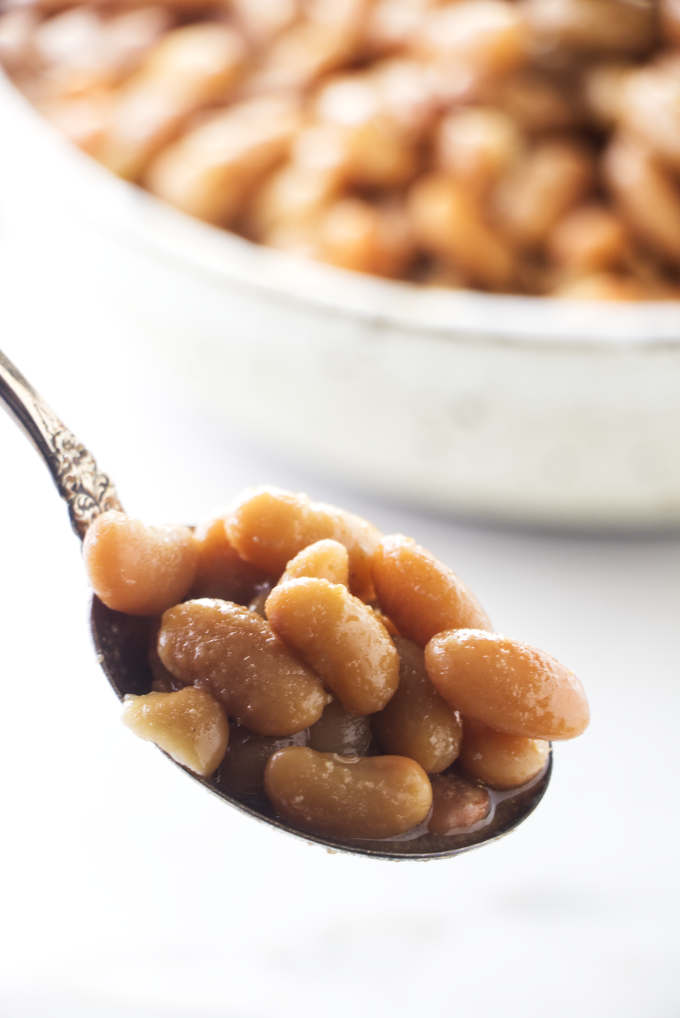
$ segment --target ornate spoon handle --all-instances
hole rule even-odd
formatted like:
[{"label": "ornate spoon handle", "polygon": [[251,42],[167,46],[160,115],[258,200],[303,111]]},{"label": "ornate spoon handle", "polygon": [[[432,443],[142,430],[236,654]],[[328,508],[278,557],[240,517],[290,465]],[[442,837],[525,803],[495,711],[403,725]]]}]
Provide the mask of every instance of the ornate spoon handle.
[{"label": "ornate spoon handle", "polygon": [[5,355],[0,350],[0,400],[29,437],[48,466],[61,497],[67,502],[72,527],[81,540],[92,520],[106,510],[122,508],[115,489],[107,475],[100,472],[92,455],[65,426]]}]

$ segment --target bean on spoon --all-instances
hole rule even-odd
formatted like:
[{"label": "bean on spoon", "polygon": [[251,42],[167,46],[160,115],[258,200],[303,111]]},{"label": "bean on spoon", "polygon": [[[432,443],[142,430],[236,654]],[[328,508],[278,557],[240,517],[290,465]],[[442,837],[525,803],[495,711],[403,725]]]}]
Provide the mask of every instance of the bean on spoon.
[{"label": "bean on spoon", "polygon": [[[0,351],[0,400],[31,440],[48,467],[59,492],[67,505],[72,527],[82,541],[91,524],[106,511],[123,511],[116,490],[107,475],[101,472],[91,454],[63,424],[10,361]],[[220,771],[210,779],[203,778],[184,767],[185,772],[237,809],[278,829],[331,848],[386,859],[424,859],[453,856],[505,835],[529,816],[545,793],[550,780],[551,762],[550,757],[545,768],[534,781],[514,792],[490,792],[492,817],[484,827],[443,836],[427,830],[427,825],[393,838],[350,840],[336,837],[331,830],[326,836],[300,830],[275,814],[269,804],[237,799],[220,784]],[[92,598],[91,629],[98,660],[109,682],[119,698],[148,693],[152,688],[153,678],[148,656],[150,619],[124,613],[107,606],[96,596]],[[352,547],[359,548],[360,582],[365,590],[368,586],[363,557],[368,543],[374,543],[373,534],[362,531],[360,524],[351,523]],[[315,506],[312,511],[327,530],[318,537],[346,537],[339,522],[326,525],[329,510]],[[163,547],[163,532],[159,527],[159,548]],[[147,607],[158,609],[159,605],[148,603]],[[186,554],[191,556],[188,542]]]}]

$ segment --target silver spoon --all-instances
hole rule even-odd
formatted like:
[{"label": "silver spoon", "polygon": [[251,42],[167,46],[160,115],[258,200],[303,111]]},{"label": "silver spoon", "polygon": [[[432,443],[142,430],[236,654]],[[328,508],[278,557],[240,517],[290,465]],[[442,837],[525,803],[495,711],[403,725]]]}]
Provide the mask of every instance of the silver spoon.
[{"label": "silver spoon", "polygon": [[[103,511],[123,508],[108,476],[100,472],[93,457],[64,425],[5,355],[0,352],[0,399],[34,444],[49,469],[60,495],[67,504],[72,527],[81,541],[93,520]],[[494,840],[508,833],[526,819],[539,803],[549,784],[552,765],[552,753],[546,767],[532,782],[510,793],[491,792],[492,810],[487,821],[459,834],[436,836],[420,829],[398,838],[375,841],[363,840],[341,841],[300,832],[281,821],[273,812],[267,801],[240,801],[220,785],[219,772],[216,778],[204,779],[183,768],[195,780],[241,811],[286,832],[323,845],[332,850],[339,850],[386,859],[425,859],[452,856]],[[147,658],[151,621],[146,619],[124,615],[107,608],[95,595],[91,607],[91,631],[98,660],[113,689],[121,700],[128,693],[140,694],[150,691],[151,677]]]}]

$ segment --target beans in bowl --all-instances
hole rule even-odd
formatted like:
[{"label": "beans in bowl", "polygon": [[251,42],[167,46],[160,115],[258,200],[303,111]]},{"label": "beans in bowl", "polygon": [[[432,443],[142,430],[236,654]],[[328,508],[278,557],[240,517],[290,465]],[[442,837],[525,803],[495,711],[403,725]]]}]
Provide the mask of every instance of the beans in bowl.
[{"label": "beans in bowl", "polygon": [[121,0],[82,4],[66,0],[0,0],[0,62],[38,109],[79,146],[113,171],[193,216],[265,244],[349,269],[433,286],[590,299],[677,299],[680,295],[680,8],[677,0],[285,0],[168,0],[160,4]]},{"label": "beans in bowl", "polygon": [[458,576],[413,541],[400,535],[386,536],[355,514],[279,489],[267,488],[245,491],[228,510],[198,529],[148,526],[120,512],[105,512],[93,522],[84,540],[85,564],[95,593],[110,610],[149,618],[148,691],[125,697],[124,721],[136,734],[157,744],[178,762],[244,803],[262,804],[299,831],[328,838],[377,840],[430,835],[447,838],[491,824],[501,797],[533,787],[548,765],[550,740],[577,737],[589,723],[588,705],[580,681],[554,658],[519,641],[496,633],[485,611]]}]

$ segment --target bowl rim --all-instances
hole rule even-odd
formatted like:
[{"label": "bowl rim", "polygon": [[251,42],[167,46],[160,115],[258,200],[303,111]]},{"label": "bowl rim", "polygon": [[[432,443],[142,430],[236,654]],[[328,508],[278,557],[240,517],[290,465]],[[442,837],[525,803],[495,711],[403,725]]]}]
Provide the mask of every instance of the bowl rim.
[{"label": "bowl rim", "polygon": [[568,300],[546,297],[489,294],[477,291],[433,288],[361,274],[257,244],[229,231],[200,221],[172,207],[136,185],[119,178],[67,140],[30,103],[0,67],[0,106],[14,121],[21,139],[49,165],[52,197],[56,193],[89,220],[167,262],[182,263],[195,273],[257,291],[261,296],[300,303],[400,333],[409,332],[449,341],[462,340],[549,348],[569,346],[598,348],[614,346],[674,349],[680,346],[680,301],[621,302]]}]

